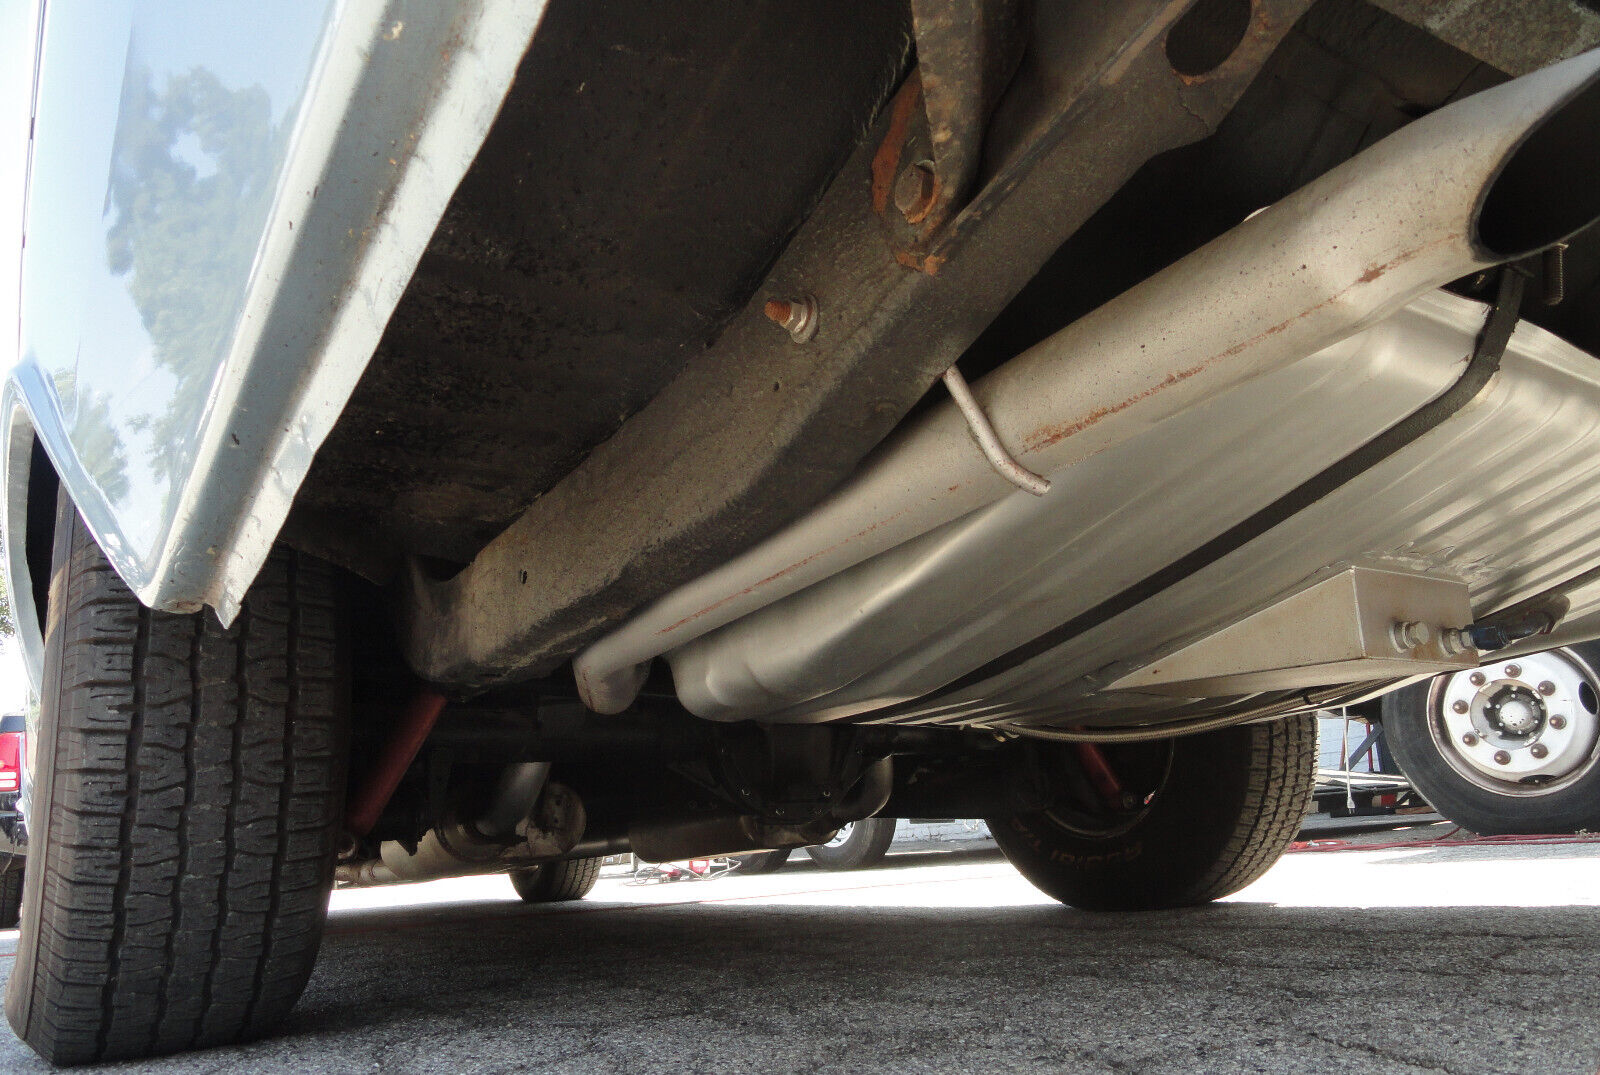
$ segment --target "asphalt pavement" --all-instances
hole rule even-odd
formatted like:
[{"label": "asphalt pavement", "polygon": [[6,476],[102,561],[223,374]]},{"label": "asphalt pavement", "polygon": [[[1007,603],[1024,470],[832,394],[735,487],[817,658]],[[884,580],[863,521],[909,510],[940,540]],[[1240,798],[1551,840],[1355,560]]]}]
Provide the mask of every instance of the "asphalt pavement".
[{"label": "asphalt pavement", "polygon": [[[1060,907],[1039,896],[995,853],[894,857],[880,869],[833,875],[802,863],[772,875],[642,887],[609,878],[581,903],[533,909],[517,902],[503,877],[337,894],[321,963],[300,1005],[281,1035],[245,1046],[99,1070],[160,1073],[345,1072],[968,1072],[1312,1073],[1339,1072],[1597,1072],[1600,1056],[1600,844],[1383,848],[1448,831],[1438,827],[1359,837],[1370,849],[1291,854],[1258,883],[1225,903],[1179,912],[1103,916]],[[0,1072],[49,1070],[8,1034],[0,1042]],[[0,933],[0,969],[8,970],[15,933]]]}]

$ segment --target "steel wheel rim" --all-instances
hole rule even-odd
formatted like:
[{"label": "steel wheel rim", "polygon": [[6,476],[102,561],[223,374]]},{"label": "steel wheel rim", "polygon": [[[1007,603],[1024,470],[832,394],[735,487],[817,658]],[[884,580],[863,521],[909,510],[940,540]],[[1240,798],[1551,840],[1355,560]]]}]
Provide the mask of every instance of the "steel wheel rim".
[{"label": "steel wheel rim", "polygon": [[1428,728],[1436,748],[1452,769],[1471,784],[1495,794],[1528,799],[1552,794],[1582,779],[1600,760],[1600,676],[1576,653],[1564,648],[1486,663],[1481,669],[1438,677],[1430,684],[1427,698]]},{"label": "steel wheel rim", "polygon": [[835,834],[832,838],[822,845],[825,849],[838,849],[846,843],[852,834],[856,823],[845,823]]}]

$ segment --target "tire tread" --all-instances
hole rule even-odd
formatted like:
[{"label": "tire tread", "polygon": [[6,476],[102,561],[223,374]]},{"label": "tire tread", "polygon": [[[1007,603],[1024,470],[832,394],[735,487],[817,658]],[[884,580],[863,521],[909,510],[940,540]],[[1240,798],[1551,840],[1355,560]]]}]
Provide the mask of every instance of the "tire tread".
[{"label": "tire tread", "polygon": [[56,573],[66,592],[47,647],[61,669],[53,707],[54,745],[50,787],[37,789],[48,831],[34,836],[42,856],[37,906],[25,915],[23,946],[33,946],[8,987],[7,1012],[20,1036],[49,1061],[64,1064],[130,1058],[237,1041],[266,1031],[285,1015],[306,983],[320,939],[343,795],[343,693],[333,569],[281,549],[270,557],[234,624],[225,630],[210,612],[174,616],[145,609],[115,574],[72,512],[69,561]]},{"label": "tire tread", "polygon": [[586,857],[542,864],[529,870],[514,872],[511,876],[516,892],[526,903],[566,902],[582,899],[593,889],[598,880],[604,857]]}]

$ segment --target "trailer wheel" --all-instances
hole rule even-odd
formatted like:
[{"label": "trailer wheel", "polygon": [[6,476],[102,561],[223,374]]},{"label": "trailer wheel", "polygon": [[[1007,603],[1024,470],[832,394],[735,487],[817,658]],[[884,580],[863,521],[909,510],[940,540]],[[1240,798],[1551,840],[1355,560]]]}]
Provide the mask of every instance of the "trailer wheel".
[{"label": "trailer wheel", "polygon": [[70,1064],[129,1058],[239,1041],[268,1032],[289,1010],[303,989],[317,954],[331,882],[345,784],[346,684],[337,576],[330,566],[280,550],[271,556],[232,627],[223,630],[214,614],[172,615],[147,610],[118,578],[63,495],[59,503],[46,626],[44,671],[21,933],[5,999],[6,1015],[19,1036],[52,1064]]},{"label": "trailer wheel", "polygon": [[1051,744],[1045,762],[1062,776],[1056,785],[1072,789],[1047,810],[988,819],[989,828],[1007,858],[1033,885],[1059,901],[1088,910],[1123,911],[1178,907],[1209,902],[1243,888],[1271,868],[1298,832],[1311,802],[1315,783],[1316,727],[1312,717],[1295,717],[1152,743],[1104,747],[1101,751],[1121,786],[1118,802],[1110,802],[1079,776],[1071,745]]},{"label": "trailer wheel", "polygon": [[604,857],[589,857],[555,862],[512,871],[510,877],[514,889],[524,902],[533,903],[565,902],[582,899],[592,891],[598,880]]},{"label": "trailer wheel", "polygon": [[1386,695],[1381,704],[1385,734],[1402,771],[1424,798],[1446,818],[1481,834],[1523,834],[1600,829],[1600,649],[1600,644],[1586,644],[1490,662],[1477,671],[1448,674]]},{"label": "trailer wheel", "polygon": [[831,870],[859,869],[878,864],[884,859],[893,840],[897,821],[891,818],[870,818],[846,825],[827,843],[807,847],[806,852],[820,868]]}]

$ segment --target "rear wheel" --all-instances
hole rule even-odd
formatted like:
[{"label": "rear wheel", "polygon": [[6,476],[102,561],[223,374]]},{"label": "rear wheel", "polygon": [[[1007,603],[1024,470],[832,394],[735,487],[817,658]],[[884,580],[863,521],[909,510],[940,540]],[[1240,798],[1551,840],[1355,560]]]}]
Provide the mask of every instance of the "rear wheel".
[{"label": "rear wheel", "polygon": [[821,868],[833,870],[858,869],[877,864],[884,859],[893,840],[896,827],[896,819],[871,818],[843,826],[828,843],[806,847],[807,853]]},{"label": "rear wheel", "polygon": [[1381,703],[1385,736],[1404,774],[1431,805],[1450,820],[1482,834],[1522,834],[1600,829],[1600,644],[1589,644],[1494,661],[1475,671],[1449,674],[1387,695]]},{"label": "rear wheel", "polygon": [[21,936],[5,999],[7,1017],[21,1038],[52,1063],[66,1064],[135,1057],[239,1041],[272,1029],[298,999],[316,958],[329,892],[344,789],[346,691],[336,576],[330,567],[285,551],[273,554],[228,630],[212,614],[170,615],[145,609],[111,569],[65,498],[60,506],[46,627],[46,649]]},{"label": "rear wheel", "polygon": [[1089,910],[1126,911],[1190,906],[1217,899],[1251,884],[1275,863],[1300,829],[1315,790],[1316,726],[1312,717],[1293,717],[1153,743],[1103,747],[1100,751],[1121,788],[1114,798],[1085,779],[1071,744],[1052,749],[1049,761],[1065,791],[1048,810],[988,819],[989,829],[1007,857],[1032,884],[1059,901]]},{"label": "rear wheel", "polygon": [[510,876],[513,887],[524,902],[533,903],[565,902],[584,898],[596,885],[604,857],[589,857],[543,864],[513,871]]}]

